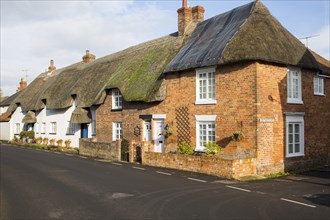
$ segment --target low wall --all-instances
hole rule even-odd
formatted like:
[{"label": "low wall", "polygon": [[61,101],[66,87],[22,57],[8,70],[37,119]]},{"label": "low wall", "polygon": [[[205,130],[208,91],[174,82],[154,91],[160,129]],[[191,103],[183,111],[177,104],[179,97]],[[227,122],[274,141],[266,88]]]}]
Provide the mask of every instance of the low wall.
[{"label": "low wall", "polygon": [[235,159],[233,160],[216,157],[199,156],[178,154],[159,153],[151,152],[142,152],[142,163],[146,165],[168,168],[176,169],[195,172],[218,176],[228,178],[237,178],[250,175],[256,173],[255,164],[255,158]]},{"label": "low wall", "polygon": [[117,161],[121,160],[121,143],[120,141],[109,143],[104,143],[95,141],[95,139],[91,138],[89,139],[80,139],[79,142],[79,153],[80,155],[92,157],[106,159]]}]

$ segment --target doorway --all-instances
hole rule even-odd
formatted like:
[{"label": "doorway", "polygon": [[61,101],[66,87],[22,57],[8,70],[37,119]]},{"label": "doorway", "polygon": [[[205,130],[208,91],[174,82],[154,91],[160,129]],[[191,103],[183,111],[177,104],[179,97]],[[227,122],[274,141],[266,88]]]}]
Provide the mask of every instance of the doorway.
[{"label": "doorway", "polygon": [[164,129],[164,120],[154,120],[154,152],[164,153],[164,144],[165,138],[163,134],[162,136],[162,133]]},{"label": "doorway", "polygon": [[81,124],[81,138],[88,138],[88,125],[86,124]]}]

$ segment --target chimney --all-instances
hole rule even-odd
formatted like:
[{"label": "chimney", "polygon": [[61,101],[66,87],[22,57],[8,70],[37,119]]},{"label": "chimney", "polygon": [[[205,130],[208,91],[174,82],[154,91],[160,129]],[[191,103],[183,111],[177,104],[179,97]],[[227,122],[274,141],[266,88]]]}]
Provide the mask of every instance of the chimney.
[{"label": "chimney", "polygon": [[95,60],[96,57],[94,56],[96,55],[90,54],[89,50],[86,50],[86,54],[82,57],[84,63],[89,63]]},{"label": "chimney", "polygon": [[17,90],[17,92],[21,91],[27,87],[27,81],[22,78],[21,79],[21,80],[19,84],[21,85],[17,88],[16,92]]},{"label": "chimney", "polygon": [[54,65],[54,60],[50,60],[50,66],[48,68],[48,72],[53,72],[56,68]]},{"label": "chimney", "polygon": [[204,21],[204,14],[205,10],[204,7],[200,6],[196,6],[192,8],[192,13],[193,21],[198,22]]},{"label": "chimney", "polygon": [[204,7],[200,6],[196,6],[192,8],[187,6],[187,0],[182,0],[182,8],[181,8],[177,10],[178,14],[178,34],[179,36],[183,36],[187,30],[186,30],[189,25],[193,22],[196,24],[198,22],[200,22],[204,20],[204,11],[205,13]]}]

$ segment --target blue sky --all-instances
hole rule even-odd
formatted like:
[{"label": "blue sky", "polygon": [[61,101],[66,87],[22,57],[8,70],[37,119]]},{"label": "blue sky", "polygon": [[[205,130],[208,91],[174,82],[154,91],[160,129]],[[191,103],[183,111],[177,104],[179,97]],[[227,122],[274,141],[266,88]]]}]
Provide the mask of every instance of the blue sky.
[{"label": "blue sky", "polygon": [[[181,0],[149,1],[145,0],[109,1],[29,1],[1,0],[1,87],[3,94],[7,96],[15,93],[21,77],[27,76],[28,83],[49,67],[49,60],[54,59],[56,68],[61,68],[80,61],[87,48],[98,58],[139,43],[172,33],[177,30],[177,9],[181,7]],[[287,1],[281,0],[262,0],[263,4],[270,10],[271,14],[279,20],[282,25],[298,38],[316,35],[321,35],[308,39],[308,46],[325,58],[330,59],[329,44],[329,13],[330,9],[329,0],[291,0]],[[205,19],[212,17],[252,1],[194,0],[188,0],[188,6],[202,5],[205,9]],[[303,43],[307,42],[302,38]]]}]

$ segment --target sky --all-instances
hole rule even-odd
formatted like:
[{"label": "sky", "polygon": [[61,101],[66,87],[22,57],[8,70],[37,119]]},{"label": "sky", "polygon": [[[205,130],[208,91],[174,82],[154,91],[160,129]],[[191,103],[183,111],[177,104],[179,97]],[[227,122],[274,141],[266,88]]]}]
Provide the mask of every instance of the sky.
[{"label": "sky", "polygon": [[[53,59],[58,69],[81,61],[86,49],[99,58],[134,45],[166,35],[177,31],[177,9],[181,7],[183,0],[122,0],[118,1],[110,0],[87,1],[41,0],[18,1],[12,0],[1,0],[1,57],[0,61],[1,71],[0,85],[3,96],[8,96],[15,93],[21,78],[27,78],[28,84],[32,81],[41,73],[48,69],[50,60]],[[329,4],[330,0],[262,0],[263,4],[270,10],[271,14],[279,20],[282,25],[298,38],[315,36],[308,39],[308,47],[327,59],[330,60],[329,14],[330,8]],[[188,0],[188,6],[202,5],[205,9],[205,19],[212,17],[252,1],[224,0]],[[305,45],[306,39],[300,39]]]}]

